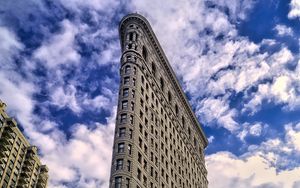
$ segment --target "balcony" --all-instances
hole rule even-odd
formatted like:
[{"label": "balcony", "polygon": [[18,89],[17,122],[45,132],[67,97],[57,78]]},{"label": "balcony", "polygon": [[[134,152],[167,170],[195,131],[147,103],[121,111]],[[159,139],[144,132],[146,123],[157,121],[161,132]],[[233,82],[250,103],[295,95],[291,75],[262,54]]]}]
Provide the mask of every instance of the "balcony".
[{"label": "balcony", "polygon": [[30,175],[31,173],[27,171],[23,171],[21,174],[21,177],[28,178],[30,178]]},{"label": "balcony", "polygon": [[8,139],[10,138],[2,137],[0,140],[1,145],[6,146],[12,145],[11,140]]},{"label": "balcony", "polygon": [[11,151],[3,151],[1,152],[0,153],[0,158],[5,158],[9,156],[10,152]]},{"label": "balcony", "polygon": [[28,178],[21,176],[19,180],[20,184],[21,185],[25,185],[30,183],[30,178]]},{"label": "balcony", "polygon": [[36,162],[32,159],[27,159],[24,161],[24,165],[29,166],[33,166],[35,163]]}]

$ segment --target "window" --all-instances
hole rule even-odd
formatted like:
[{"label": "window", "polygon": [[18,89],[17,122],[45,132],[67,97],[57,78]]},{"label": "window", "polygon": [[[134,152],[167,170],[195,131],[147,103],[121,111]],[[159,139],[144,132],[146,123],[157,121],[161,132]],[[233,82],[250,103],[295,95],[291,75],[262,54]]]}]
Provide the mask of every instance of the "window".
[{"label": "window", "polygon": [[128,108],[128,101],[126,100],[124,101],[122,101],[122,109],[124,110]]},{"label": "window", "polygon": [[141,165],[142,160],[142,156],[139,152],[138,154],[138,161]]},{"label": "window", "polygon": [[122,178],[123,177],[119,176],[115,178],[115,188],[121,188],[122,186]]},{"label": "window", "polygon": [[164,81],[162,77],[161,76],[160,81],[161,90],[164,90]]},{"label": "window", "polygon": [[119,137],[125,137],[126,129],[127,128],[120,128],[119,131]]},{"label": "window", "polygon": [[130,171],[131,169],[131,161],[129,159],[127,162],[127,170]]},{"label": "window", "polygon": [[131,110],[134,111],[134,102],[131,102]]},{"label": "window", "polygon": [[132,150],[132,145],[129,144],[128,147],[128,154],[130,154],[131,156]]},{"label": "window", "polygon": [[137,177],[140,181],[141,179],[141,170],[139,169],[137,169]]},{"label": "window", "polygon": [[147,169],[147,162],[148,161],[144,160],[144,165],[143,167],[146,171]]},{"label": "window", "polygon": [[136,97],[135,96],[135,92],[136,91],[132,90],[132,98]]},{"label": "window", "polygon": [[147,177],[145,176],[143,176],[143,183],[147,188]]},{"label": "window", "polygon": [[143,127],[140,123],[139,125],[139,129],[140,133],[143,133]]},{"label": "window", "polygon": [[133,74],[136,74],[136,67],[134,67],[133,70]]},{"label": "window", "polygon": [[125,188],[130,188],[130,179],[128,178],[126,178]]},{"label": "window", "polygon": [[129,40],[132,41],[133,39],[133,33],[131,33],[133,32],[129,33]]},{"label": "window", "polygon": [[118,146],[118,153],[124,153],[124,149],[125,145],[124,143],[119,143]]},{"label": "window", "polygon": [[129,85],[130,79],[130,77],[124,77],[124,85]]},{"label": "window", "polygon": [[116,170],[120,170],[123,169],[123,159],[118,159],[116,163],[117,163],[116,166]]},{"label": "window", "polygon": [[133,124],[133,115],[130,115],[130,124]]},{"label": "window", "polygon": [[123,97],[128,97],[129,95],[129,90],[130,89],[126,88],[124,89],[123,90]]},{"label": "window", "polygon": [[183,116],[182,119],[182,126],[185,127],[185,120]]},{"label": "window", "polygon": [[127,114],[121,114],[121,123],[125,123],[127,119]]},{"label": "window", "polygon": [[147,61],[147,57],[148,53],[146,48],[144,47],[146,46],[143,46],[142,51],[142,55],[145,61]]},{"label": "window", "polygon": [[152,73],[155,78],[156,75],[156,67],[153,61],[152,64]]},{"label": "window", "polygon": [[177,103],[175,106],[175,112],[177,116],[179,112],[179,111]]},{"label": "window", "polygon": [[168,101],[171,102],[172,100],[172,96],[170,91],[168,91]]},{"label": "window", "polygon": [[132,129],[129,129],[129,138],[132,139]]},{"label": "window", "polygon": [[145,77],[141,76],[141,81],[144,85],[144,78]]},{"label": "window", "polygon": [[139,147],[142,148],[142,140],[143,139],[139,138]]},{"label": "window", "polygon": [[130,73],[131,69],[131,68],[128,64],[125,68],[125,72],[126,74]]},{"label": "window", "polygon": [[133,78],[133,86],[137,85],[136,84],[136,80],[137,79]]}]

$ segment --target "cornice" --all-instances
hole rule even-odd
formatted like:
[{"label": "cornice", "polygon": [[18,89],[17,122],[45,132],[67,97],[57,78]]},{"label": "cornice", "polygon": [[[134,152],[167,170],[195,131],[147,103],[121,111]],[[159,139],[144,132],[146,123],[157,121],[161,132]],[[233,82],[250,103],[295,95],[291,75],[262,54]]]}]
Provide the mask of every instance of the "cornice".
[{"label": "cornice", "polygon": [[151,42],[154,47],[157,54],[160,59],[160,60],[172,83],[176,90],[179,97],[183,102],[185,107],[195,125],[197,125],[198,131],[200,131],[200,134],[204,142],[204,148],[208,145],[208,141],[205,134],[192,109],[179,83],[173,70],[170,65],[166,56],[163,51],[163,50],[158,41],[150,25],[150,24],[145,17],[136,13],[135,13],[125,16],[121,21],[119,27],[119,33],[121,41],[121,46],[123,46],[122,43],[123,38],[124,40],[125,30],[125,26],[127,26],[130,22],[137,23],[141,26],[143,26],[143,28],[142,28],[148,36],[148,38]]}]

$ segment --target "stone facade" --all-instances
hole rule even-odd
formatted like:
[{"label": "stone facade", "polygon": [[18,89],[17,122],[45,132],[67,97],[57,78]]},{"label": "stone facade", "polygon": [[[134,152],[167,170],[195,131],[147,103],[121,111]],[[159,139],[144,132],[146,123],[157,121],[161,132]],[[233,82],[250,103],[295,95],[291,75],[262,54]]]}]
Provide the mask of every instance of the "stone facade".
[{"label": "stone facade", "polygon": [[48,168],[44,165],[42,165],[38,156],[37,151],[37,147],[31,146],[18,127],[16,121],[8,116],[5,112],[6,105],[0,101],[0,188],[46,188],[48,179]]},{"label": "stone facade", "polygon": [[147,20],[139,14],[131,14],[124,17],[121,22],[119,28],[122,52],[120,73],[121,77],[120,82],[119,99],[113,150],[113,154],[110,181],[110,188],[204,188],[208,188],[207,174],[204,158],[204,149],[208,143],[207,139],[185,96],[167,59],[160,45]]}]

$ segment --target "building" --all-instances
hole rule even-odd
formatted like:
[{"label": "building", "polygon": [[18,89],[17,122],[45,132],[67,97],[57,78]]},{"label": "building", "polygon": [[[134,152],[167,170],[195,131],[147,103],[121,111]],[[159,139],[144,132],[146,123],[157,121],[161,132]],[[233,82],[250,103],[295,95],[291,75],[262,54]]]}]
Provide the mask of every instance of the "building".
[{"label": "building", "polygon": [[6,105],[0,99],[0,188],[43,188],[47,187],[48,175],[48,168],[44,165],[42,165],[38,156],[37,151],[37,147],[31,146],[25,137],[17,126],[16,121],[8,116],[5,111]]},{"label": "building", "polygon": [[110,183],[110,188],[207,188],[208,184],[204,158],[204,150],[208,143],[207,139],[197,119],[194,114],[182,89],[149,23],[145,18],[138,14],[131,14],[124,17],[121,21],[119,28],[122,52],[120,73],[121,77],[114,141]]}]

